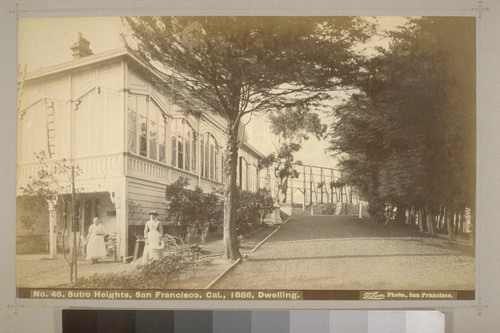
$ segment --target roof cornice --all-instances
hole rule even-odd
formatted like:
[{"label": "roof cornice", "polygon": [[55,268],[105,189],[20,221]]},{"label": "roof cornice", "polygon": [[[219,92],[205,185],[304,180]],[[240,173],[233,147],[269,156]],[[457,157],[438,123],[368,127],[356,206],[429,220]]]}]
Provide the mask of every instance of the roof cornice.
[{"label": "roof cornice", "polygon": [[109,51],[101,53],[80,58],[80,59],[73,60],[60,64],[52,66],[39,70],[32,72],[26,74],[25,81],[33,80],[38,79],[43,77],[55,75],[63,72],[72,70],[87,66],[106,61],[125,56],[132,56],[127,48],[123,47],[123,48],[116,49]]},{"label": "roof cornice", "polygon": [[247,142],[245,141],[243,141],[243,146],[245,146],[250,152],[254,153],[257,157],[261,158],[265,156],[264,155],[254,147]]}]

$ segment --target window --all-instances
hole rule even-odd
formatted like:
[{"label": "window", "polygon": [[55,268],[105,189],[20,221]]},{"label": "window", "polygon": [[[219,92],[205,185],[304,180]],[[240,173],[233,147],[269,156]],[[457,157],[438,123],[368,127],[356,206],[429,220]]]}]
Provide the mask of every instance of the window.
[{"label": "window", "polygon": [[172,121],[171,132],[171,144],[172,148],[171,163],[174,166],[187,171],[195,173],[197,161],[196,152],[196,136],[193,129],[185,119],[175,119]]},{"label": "window", "polygon": [[191,146],[192,136],[192,132],[189,126],[188,125],[184,132],[185,140],[185,148],[184,146],[185,154],[185,169],[189,171],[191,171]]},{"label": "window", "polygon": [[248,164],[245,158],[244,157],[240,157],[240,164],[241,162],[240,168],[241,172],[240,183],[241,189],[246,190],[248,190]]},{"label": "window", "polygon": [[215,146],[213,142],[214,141],[210,142],[210,152],[209,150],[210,156],[209,164],[210,168],[210,179],[215,179],[214,173],[215,171]]},{"label": "window", "polygon": [[156,160],[158,159],[157,152],[158,148],[157,137],[157,132],[156,123],[152,121],[150,121],[149,132],[149,152],[150,158]]},{"label": "window", "polygon": [[255,170],[255,190],[258,190],[260,187],[260,173],[258,168],[256,165]]},{"label": "window", "polygon": [[166,146],[165,129],[165,119],[161,110],[157,104],[150,98],[146,96],[130,94],[128,104],[128,133],[127,148],[129,152],[153,159],[165,163],[165,150]]},{"label": "window", "polygon": [[203,177],[217,181],[220,181],[221,177],[221,158],[220,149],[214,136],[208,133],[206,133],[201,140],[201,150],[202,156],[201,169],[201,173]]},{"label": "window", "polygon": [[192,153],[191,160],[191,164],[192,172],[195,173],[197,172],[197,136],[193,131],[191,143],[192,144],[192,148],[191,155]]},{"label": "window", "polygon": [[205,178],[209,178],[209,162],[210,158],[209,151],[209,142],[208,138],[210,137],[207,137],[207,139],[204,143],[204,151],[202,151],[203,155],[204,155],[203,164],[204,172],[204,176]]},{"label": "window", "polygon": [[213,178],[217,181],[219,181],[220,177],[219,179],[220,165],[219,167],[220,157],[219,148],[217,147],[215,151],[215,160],[214,164],[215,170],[215,178]]},{"label": "window", "polygon": [[136,96],[129,96],[128,111],[128,151],[135,154],[137,153],[137,124],[136,101]]},{"label": "window", "polygon": [[142,96],[137,96],[137,112],[139,116],[138,121],[139,119],[139,154],[142,156],[147,156],[147,110],[146,97]]},{"label": "window", "polygon": [[[159,162],[164,163],[166,162],[166,136],[164,122],[163,123],[159,123],[158,128],[158,144],[159,158]],[[163,117],[163,115],[160,116]]]},{"label": "window", "polygon": [[173,166],[177,166],[177,162],[176,153],[177,149],[176,148],[176,140],[175,136],[172,136],[171,147],[172,156],[171,159],[171,165]]},{"label": "window", "polygon": [[225,163],[225,159],[223,154],[220,155],[222,155],[221,158],[221,182],[224,183],[225,183],[226,179],[225,172],[224,173]]},{"label": "window", "polygon": [[178,153],[177,160],[177,167],[183,169],[184,167],[184,153],[183,149],[184,147],[183,142],[183,138],[181,134],[178,134],[177,137],[177,155]]}]

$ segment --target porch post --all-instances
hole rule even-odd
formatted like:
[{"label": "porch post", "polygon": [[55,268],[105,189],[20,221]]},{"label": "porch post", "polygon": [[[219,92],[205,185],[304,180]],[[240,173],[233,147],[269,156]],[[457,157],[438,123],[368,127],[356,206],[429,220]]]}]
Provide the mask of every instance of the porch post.
[{"label": "porch post", "polygon": [[117,258],[124,258],[127,256],[128,232],[128,225],[127,208],[126,195],[119,190],[114,192],[110,192],[110,197],[112,202],[115,206],[116,214],[116,219],[117,245]]},{"label": "porch post", "polygon": [[57,212],[55,208],[54,204],[49,201],[48,203],[49,215],[49,258],[55,258],[57,253]]}]

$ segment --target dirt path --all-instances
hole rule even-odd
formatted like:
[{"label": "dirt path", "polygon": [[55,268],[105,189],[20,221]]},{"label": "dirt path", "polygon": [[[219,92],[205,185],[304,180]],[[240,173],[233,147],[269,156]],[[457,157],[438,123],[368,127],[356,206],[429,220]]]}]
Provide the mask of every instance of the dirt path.
[{"label": "dirt path", "polygon": [[266,242],[259,250],[252,254],[213,287],[221,289],[313,289],[357,290],[390,289],[461,290],[474,289],[475,262],[472,249],[446,240],[430,237],[415,230],[410,230],[393,225],[385,226],[366,220],[362,220],[352,217],[294,217]]},{"label": "dirt path", "polygon": [[[60,254],[56,259],[50,260],[46,260],[47,254],[38,255],[18,255],[16,265],[16,279],[18,288],[43,288],[54,287],[71,288],[68,263]],[[179,275],[179,278],[168,283],[168,287],[174,289],[180,288],[191,289],[203,289],[232,264],[223,258],[223,248],[222,239],[211,241],[207,243],[201,244],[201,255],[204,263],[197,267],[187,269]],[[96,274],[101,275],[112,273],[128,273],[136,270],[136,264],[130,263],[115,262],[105,259],[97,264],[92,264],[82,258],[78,263],[78,278],[90,277]],[[273,227],[260,229],[244,238],[241,244],[240,251],[245,253],[251,250],[262,240],[276,229]]]}]

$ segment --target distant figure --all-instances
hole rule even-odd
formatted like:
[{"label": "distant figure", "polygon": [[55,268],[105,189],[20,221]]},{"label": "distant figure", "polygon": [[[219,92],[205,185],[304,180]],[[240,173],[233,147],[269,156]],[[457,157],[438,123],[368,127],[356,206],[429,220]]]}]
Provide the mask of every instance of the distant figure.
[{"label": "distant figure", "polygon": [[104,237],[105,233],[104,228],[100,221],[98,217],[94,217],[93,223],[89,228],[87,239],[87,243],[86,252],[87,252],[86,259],[88,260],[92,260],[92,264],[97,263],[99,258],[107,256],[107,252],[105,244]]},{"label": "distant figure", "polygon": [[387,225],[395,220],[395,218],[397,211],[397,206],[392,206],[392,204],[388,204],[386,203],[385,211],[384,215],[385,215],[386,220],[384,224]]},{"label": "distant figure", "polygon": [[162,240],[163,232],[163,228],[161,223],[157,219],[158,213],[155,211],[149,211],[149,220],[146,222],[144,230],[145,247],[144,248],[143,261],[146,262],[154,259],[159,260],[162,256],[162,251],[161,251],[164,247],[164,243]]}]

